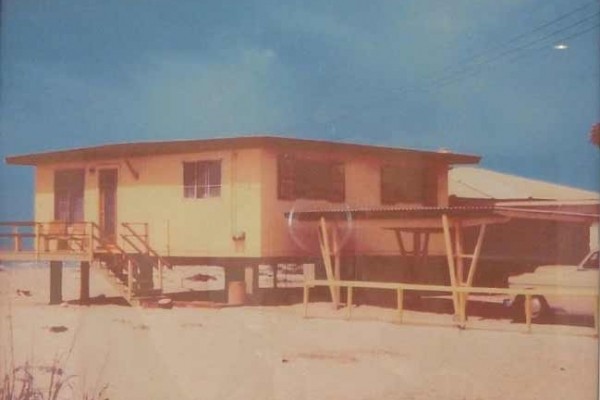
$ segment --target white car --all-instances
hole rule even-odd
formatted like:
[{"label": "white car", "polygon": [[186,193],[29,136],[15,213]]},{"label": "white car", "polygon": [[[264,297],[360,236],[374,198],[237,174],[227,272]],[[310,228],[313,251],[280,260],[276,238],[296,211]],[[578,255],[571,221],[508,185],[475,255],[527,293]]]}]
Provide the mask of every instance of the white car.
[{"label": "white car", "polygon": [[[599,285],[599,251],[596,249],[587,254],[585,258],[577,265],[546,265],[537,267],[533,272],[511,277],[507,280],[510,288],[520,288],[551,289],[555,288],[591,290],[597,293]],[[532,319],[540,319],[552,313],[561,314],[594,316],[598,296],[572,296],[534,295],[531,300]],[[524,311],[523,296],[517,296],[507,304],[512,306],[517,316],[522,318]]]}]

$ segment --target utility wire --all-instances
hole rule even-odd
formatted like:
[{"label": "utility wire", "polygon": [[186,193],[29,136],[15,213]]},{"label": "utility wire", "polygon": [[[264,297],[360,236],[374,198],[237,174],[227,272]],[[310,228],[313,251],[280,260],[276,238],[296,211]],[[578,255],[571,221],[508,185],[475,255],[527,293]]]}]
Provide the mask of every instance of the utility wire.
[{"label": "utility wire", "polygon": [[[544,41],[566,31],[586,23],[600,15],[600,11],[596,13],[560,29],[554,31],[541,37],[517,47],[505,50],[493,57],[474,64],[469,66],[465,66],[462,70],[457,71],[458,75],[470,72],[480,67],[494,62],[514,53],[518,53],[531,48],[531,46]],[[452,76],[447,76],[445,77],[441,77],[431,83],[436,84],[445,81],[446,79],[453,78]],[[565,38],[559,39],[559,41],[568,40]]]},{"label": "utility wire", "polygon": [[[498,61],[516,52],[521,52],[536,44],[549,39],[559,34],[586,23],[598,16],[600,12],[595,13],[549,33],[513,48],[507,49],[487,59],[484,56],[496,50],[506,47],[559,22],[587,8],[592,4],[598,4],[595,0],[571,11],[545,23],[525,33],[518,35],[503,43],[492,47],[473,57],[455,68],[451,72],[419,85],[407,86],[397,89],[389,96],[384,99],[346,111],[324,121],[307,121],[287,128],[287,130],[310,124],[325,125],[334,123],[349,117],[355,116],[359,112],[363,112],[384,103],[398,101],[398,95],[412,91],[428,90],[428,86],[430,90],[451,84],[476,75],[484,71],[481,67]],[[594,25],[583,30],[578,31],[568,36],[553,40],[557,41],[566,41],[582,35],[598,27],[598,25]],[[510,58],[509,63],[521,58],[518,53],[516,57]],[[480,61],[475,64],[470,61],[479,59]],[[533,51],[544,50],[544,46]]]},{"label": "utility wire", "polygon": [[476,60],[483,57],[488,53],[494,52],[495,50],[499,50],[507,46],[517,42],[522,39],[533,34],[538,32],[563,20],[587,8],[593,4],[599,4],[598,1],[592,1],[585,4],[542,24],[527,32],[525,32],[514,37],[505,42],[495,45],[482,52],[463,61],[460,63],[466,64]]}]

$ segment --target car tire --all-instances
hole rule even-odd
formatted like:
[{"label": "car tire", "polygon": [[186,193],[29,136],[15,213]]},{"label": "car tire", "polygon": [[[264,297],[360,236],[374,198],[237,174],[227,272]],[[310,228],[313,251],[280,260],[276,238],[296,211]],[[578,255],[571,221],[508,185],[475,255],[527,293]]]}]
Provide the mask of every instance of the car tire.
[{"label": "car tire", "polygon": [[[532,322],[540,322],[545,320],[550,314],[550,309],[549,305],[547,301],[543,296],[536,295],[531,297]],[[515,322],[524,322],[526,319],[524,306],[525,296],[519,295],[515,300],[512,305],[513,309],[513,318]]]}]

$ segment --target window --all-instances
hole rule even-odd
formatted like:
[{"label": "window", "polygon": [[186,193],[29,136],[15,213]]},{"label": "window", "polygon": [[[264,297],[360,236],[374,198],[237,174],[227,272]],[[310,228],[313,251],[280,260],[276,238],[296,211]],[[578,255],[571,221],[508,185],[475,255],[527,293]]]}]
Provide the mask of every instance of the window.
[{"label": "window", "polygon": [[437,205],[437,177],[434,170],[427,169],[420,163],[401,165],[386,165],[381,168],[381,200],[382,204],[408,203],[419,203],[427,205]]},{"label": "window", "polygon": [[198,198],[219,197],[221,193],[221,161],[217,160],[213,161],[207,161],[185,162],[183,164],[184,198]]},{"label": "window", "polygon": [[55,171],[54,178],[54,219],[58,221],[62,221],[70,223],[83,221],[84,217],[83,207],[84,193],[84,181],[85,171],[82,169],[72,169],[70,170],[61,170]]},{"label": "window", "polygon": [[278,198],[282,200],[308,199],[315,200],[326,200],[334,202],[343,202],[345,199],[345,173],[343,163],[327,161],[304,159],[297,158],[291,155],[284,155],[279,157],[278,162]]}]

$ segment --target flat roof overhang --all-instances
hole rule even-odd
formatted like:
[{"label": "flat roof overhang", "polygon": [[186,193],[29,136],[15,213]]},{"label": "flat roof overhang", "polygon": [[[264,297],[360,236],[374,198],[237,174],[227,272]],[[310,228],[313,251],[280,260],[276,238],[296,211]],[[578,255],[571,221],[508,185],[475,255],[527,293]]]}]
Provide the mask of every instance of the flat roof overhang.
[{"label": "flat roof overhang", "polygon": [[393,206],[379,207],[342,207],[335,208],[295,210],[285,213],[286,218],[301,221],[318,221],[322,218],[329,221],[359,220],[376,220],[381,222],[382,228],[396,230],[425,231],[441,231],[443,227],[442,217],[445,216],[452,219],[460,219],[462,226],[478,226],[484,224],[502,223],[508,221],[509,218],[496,212],[493,207],[397,207]]},{"label": "flat roof overhang", "polygon": [[533,208],[528,208],[505,206],[447,207],[398,207],[394,206],[380,207],[348,207],[341,206],[329,208],[293,210],[284,214],[287,219],[291,218],[301,221],[317,221],[323,218],[327,220],[381,220],[384,227],[396,228],[442,230],[441,216],[459,220],[463,226],[472,226],[484,224],[502,223],[511,218],[542,219],[552,221],[558,221],[588,224],[600,221],[600,215],[592,212],[576,212],[568,210],[540,210]]},{"label": "flat roof overhang", "polygon": [[140,157],[156,155],[175,154],[215,150],[251,148],[274,148],[284,151],[318,151],[333,154],[347,153],[354,155],[375,155],[383,157],[390,157],[409,154],[434,159],[451,164],[473,164],[479,162],[480,156],[447,152],[429,151],[351,143],[302,139],[273,136],[247,136],[241,137],[170,141],[108,144],[90,147],[27,154],[7,157],[6,163],[16,165],[31,165],[48,164],[62,162],[84,162],[101,160]]}]

